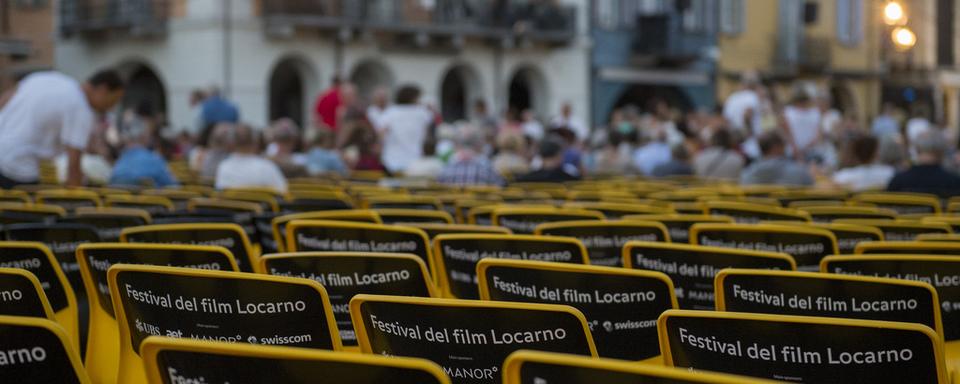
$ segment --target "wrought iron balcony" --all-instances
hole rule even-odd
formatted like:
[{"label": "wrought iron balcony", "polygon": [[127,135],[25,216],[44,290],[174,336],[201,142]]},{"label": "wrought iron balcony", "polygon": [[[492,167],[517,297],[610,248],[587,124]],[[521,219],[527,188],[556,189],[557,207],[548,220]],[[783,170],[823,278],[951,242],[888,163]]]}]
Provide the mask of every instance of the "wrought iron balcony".
[{"label": "wrought iron balcony", "polygon": [[59,16],[60,33],[65,36],[76,34],[96,34],[117,31],[122,31],[135,36],[154,36],[166,34],[170,10],[170,0],[60,0]]},{"label": "wrought iron balcony", "polygon": [[562,44],[571,41],[575,34],[575,8],[542,4],[533,5],[512,1],[494,2],[479,0],[433,0],[429,2],[418,0],[270,0],[262,2],[262,14],[268,33],[279,35],[291,35],[295,29],[307,28],[345,32],[383,32],[402,33],[453,38],[473,37],[491,39],[525,38],[534,41]]}]

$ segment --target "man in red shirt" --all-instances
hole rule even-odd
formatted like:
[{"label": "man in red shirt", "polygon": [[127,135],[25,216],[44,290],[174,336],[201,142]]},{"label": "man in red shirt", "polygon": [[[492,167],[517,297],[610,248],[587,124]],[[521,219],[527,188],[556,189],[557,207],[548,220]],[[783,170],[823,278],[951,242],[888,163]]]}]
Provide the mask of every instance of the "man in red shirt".
[{"label": "man in red shirt", "polygon": [[335,75],[332,79],[332,84],[330,88],[322,93],[318,98],[314,110],[316,121],[321,124],[321,128],[325,127],[332,132],[337,132],[337,113],[342,103],[341,90],[342,80],[339,75]]}]

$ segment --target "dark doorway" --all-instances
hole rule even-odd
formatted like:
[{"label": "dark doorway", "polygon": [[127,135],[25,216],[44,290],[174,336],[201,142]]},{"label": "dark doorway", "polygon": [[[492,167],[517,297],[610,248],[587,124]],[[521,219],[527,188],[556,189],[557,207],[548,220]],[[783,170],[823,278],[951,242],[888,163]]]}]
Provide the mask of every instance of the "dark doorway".
[{"label": "dark doorway", "polygon": [[271,121],[283,118],[289,118],[296,122],[299,127],[303,127],[304,119],[304,100],[303,79],[297,66],[292,60],[284,60],[275,67],[270,78],[270,94],[269,115]]},{"label": "dark doorway", "polygon": [[469,95],[463,73],[462,69],[455,68],[448,71],[442,80],[441,91],[441,113],[444,121],[450,122],[467,119],[468,115],[467,111],[468,99]]},{"label": "dark doorway", "polygon": [[166,92],[163,84],[159,77],[148,67],[144,65],[137,65],[130,74],[122,103],[122,108],[124,111],[132,109],[147,112],[154,116],[166,116],[167,109],[166,98]]}]

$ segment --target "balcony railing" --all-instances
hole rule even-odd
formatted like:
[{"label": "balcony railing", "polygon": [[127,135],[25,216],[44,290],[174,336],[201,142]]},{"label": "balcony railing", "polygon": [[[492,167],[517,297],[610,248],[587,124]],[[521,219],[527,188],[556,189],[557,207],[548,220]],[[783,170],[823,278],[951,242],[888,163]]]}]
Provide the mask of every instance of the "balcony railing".
[{"label": "balcony railing", "polygon": [[828,38],[814,37],[804,37],[795,43],[795,52],[783,49],[775,50],[775,54],[773,60],[773,68],[782,75],[794,75],[800,73],[818,73],[828,69],[831,64],[831,42]]},{"label": "balcony railing", "polygon": [[27,57],[31,52],[31,45],[29,41],[25,40],[10,38],[0,37],[0,56],[4,56]]},{"label": "balcony railing", "polygon": [[136,36],[147,36],[162,35],[166,33],[170,9],[170,0],[60,0],[60,30],[62,35],[98,33],[113,31],[123,31]]},{"label": "balcony railing", "polygon": [[496,39],[519,37],[551,43],[566,43],[573,39],[575,32],[575,8],[543,4],[532,5],[512,1],[494,2],[483,0],[435,0],[428,2],[417,0],[271,0],[262,2],[262,12],[268,31],[290,34],[294,28],[310,28],[423,34],[450,37],[474,37]]}]

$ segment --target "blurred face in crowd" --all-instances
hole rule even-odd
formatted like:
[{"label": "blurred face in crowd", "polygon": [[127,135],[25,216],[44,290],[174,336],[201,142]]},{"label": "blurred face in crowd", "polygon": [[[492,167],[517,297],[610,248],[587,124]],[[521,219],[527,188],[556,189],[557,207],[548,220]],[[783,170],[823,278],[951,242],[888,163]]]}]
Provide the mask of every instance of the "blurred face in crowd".
[{"label": "blurred face in crowd", "polygon": [[122,98],[124,94],[123,88],[114,90],[110,90],[109,87],[101,85],[95,86],[88,84],[84,84],[84,90],[89,104],[97,113],[105,113],[114,107]]}]

